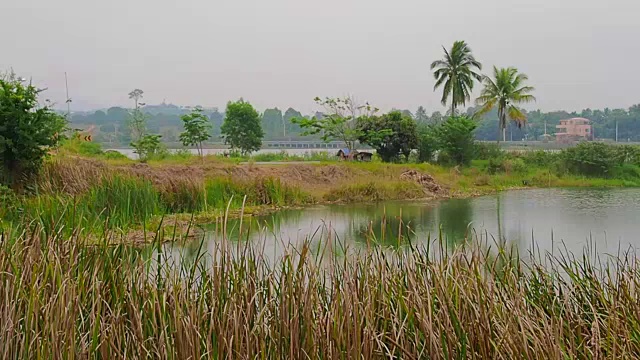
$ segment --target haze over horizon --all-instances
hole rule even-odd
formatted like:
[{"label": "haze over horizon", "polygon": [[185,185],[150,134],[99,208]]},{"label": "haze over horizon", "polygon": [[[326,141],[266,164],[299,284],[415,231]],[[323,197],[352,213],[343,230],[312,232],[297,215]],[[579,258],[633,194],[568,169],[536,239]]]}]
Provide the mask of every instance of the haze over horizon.
[{"label": "haze over horizon", "polygon": [[14,69],[20,76],[31,78],[40,86],[49,88],[44,96],[61,105],[65,100],[64,71],[68,72],[73,111],[117,106],[131,106],[127,93],[136,87],[145,90],[145,102],[224,107],[227,101],[243,97],[261,110],[270,107],[286,108],[291,106],[305,113],[315,112],[314,97],[353,95],[386,110],[393,108],[414,110],[422,104],[429,112],[446,110],[440,103],[441,91],[433,91],[434,80],[429,67],[431,62],[442,57],[442,46],[449,48],[455,40],[466,40],[488,74],[494,66],[514,66],[529,76],[538,101],[526,107],[530,109],[579,111],[585,108],[625,108],[640,102],[637,86],[640,81],[640,73],[634,66],[640,56],[640,23],[636,19],[640,9],[640,2],[633,0],[535,0],[518,1],[500,0],[444,2],[434,3],[416,0],[385,1],[381,0],[318,1],[288,0],[184,0],[180,2],[165,0],[110,1],[96,3],[78,0],[24,0],[3,3],[0,13],[0,24],[11,31],[0,58],[0,70]]}]

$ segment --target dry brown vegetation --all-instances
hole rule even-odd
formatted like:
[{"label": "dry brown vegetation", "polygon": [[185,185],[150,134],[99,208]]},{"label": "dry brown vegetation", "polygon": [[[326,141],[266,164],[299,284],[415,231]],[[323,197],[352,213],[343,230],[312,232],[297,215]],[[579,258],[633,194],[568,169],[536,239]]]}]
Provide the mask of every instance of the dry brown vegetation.
[{"label": "dry brown vegetation", "polygon": [[423,187],[424,192],[422,196],[412,192],[406,197],[401,193],[386,197],[384,193],[376,194],[376,198],[367,198],[365,193],[357,196],[360,201],[369,201],[389,199],[408,199],[436,197],[446,197],[449,193],[432,176],[399,166],[378,164],[368,167],[355,164],[312,164],[274,165],[236,164],[211,160],[186,164],[146,164],[142,163],[110,164],[104,161],[77,157],[69,158],[61,157],[47,163],[38,183],[39,190],[44,193],[64,193],[74,195],[84,193],[94,185],[100,183],[103,179],[115,175],[127,175],[151,181],[157,187],[166,191],[181,187],[201,187],[206,179],[223,178],[230,178],[236,181],[253,181],[257,179],[274,178],[315,196],[318,200],[327,199],[350,201],[349,198],[336,198],[335,194],[342,192],[348,194],[350,187],[367,186],[372,183],[381,184],[389,190],[394,188],[403,189],[410,187],[407,183],[413,183]]},{"label": "dry brown vegetation", "polygon": [[[0,236],[0,352],[2,358],[151,358],[192,359],[207,358],[368,359],[372,358],[435,359],[591,359],[634,358],[640,354],[640,322],[639,269],[632,254],[611,265],[594,266],[586,259],[546,258],[547,266],[526,266],[503,249],[490,251],[484,246],[460,248],[447,255],[422,248],[405,248],[389,251],[377,248],[344,256],[332,255],[336,243],[326,242],[318,253],[307,243],[294,249],[292,245],[284,257],[268,264],[259,244],[239,244],[221,240],[205,259],[180,268],[167,266],[165,257],[122,246],[83,246],[82,239],[61,237],[60,232],[46,237],[38,230]],[[193,257],[203,258],[199,250]]]}]

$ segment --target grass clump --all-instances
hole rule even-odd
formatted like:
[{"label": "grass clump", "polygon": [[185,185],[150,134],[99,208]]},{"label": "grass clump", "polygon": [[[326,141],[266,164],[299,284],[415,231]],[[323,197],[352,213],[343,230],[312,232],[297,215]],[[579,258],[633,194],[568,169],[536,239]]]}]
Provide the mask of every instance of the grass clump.
[{"label": "grass clump", "polygon": [[346,185],[330,190],[324,197],[325,200],[333,202],[372,202],[389,200],[412,199],[419,199],[425,197],[425,192],[422,186],[414,182],[406,181],[397,181],[379,182],[370,182]]},{"label": "grass clump", "polygon": [[244,181],[235,181],[230,178],[218,178],[205,181],[205,191],[208,205],[219,208],[224,207],[230,202],[232,207],[236,208],[241,207],[246,195],[246,200],[245,205],[253,205],[288,206],[300,205],[313,202],[313,198],[299,189],[285,184],[278,179],[267,177]]},{"label": "grass clump", "polygon": [[103,231],[109,229],[127,230],[146,223],[154,217],[171,214],[188,213],[198,214],[210,212],[218,214],[224,212],[228,205],[232,209],[238,209],[244,206],[261,206],[280,207],[301,205],[314,202],[314,198],[297,188],[286,184],[278,179],[268,177],[240,181],[225,177],[208,179],[204,181],[177,180],[157,185],[144,178],[117,174],[108,175],[104,174],[96,184],[88,185],[86,190],[71,195],[59,192],[44,193],[37,196],[25,196],[18,198],[8,188],[4,193],[0,191],[0,218],[17,224],[25,219],[35,220],[47,229],[52,230],[55,225],[60,223],[74,225],[64,229],[70,231],[75,228]]}]

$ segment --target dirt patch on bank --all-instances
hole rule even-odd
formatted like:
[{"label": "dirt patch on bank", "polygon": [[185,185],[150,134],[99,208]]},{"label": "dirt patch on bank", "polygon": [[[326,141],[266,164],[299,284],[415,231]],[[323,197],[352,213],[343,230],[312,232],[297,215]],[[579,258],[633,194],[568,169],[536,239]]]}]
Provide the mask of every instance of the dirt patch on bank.
[{"label": "dirt patch on bank", "polygon": [[442,196],[448,192],[439,184],[436,181],[431,175],[418,172],[417,170],[407,170],[400,175],[400,179],[414,182],[422,186],[426,193],[431,194],[437,196]]}]

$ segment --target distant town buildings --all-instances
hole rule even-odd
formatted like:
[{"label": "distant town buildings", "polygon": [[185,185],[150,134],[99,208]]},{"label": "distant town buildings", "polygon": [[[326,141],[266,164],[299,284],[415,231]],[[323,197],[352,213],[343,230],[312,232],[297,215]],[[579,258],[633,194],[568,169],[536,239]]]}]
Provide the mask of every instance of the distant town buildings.
[{"label": "distant town buildings", "polygon": [[561,120],[560,125],[556,125],[557,131],[555,135],[557,142],[570,142],[584,140],[593,140],[593,134],[592,127],[589,120],[585,118],[573,118],[571,119]]}]

